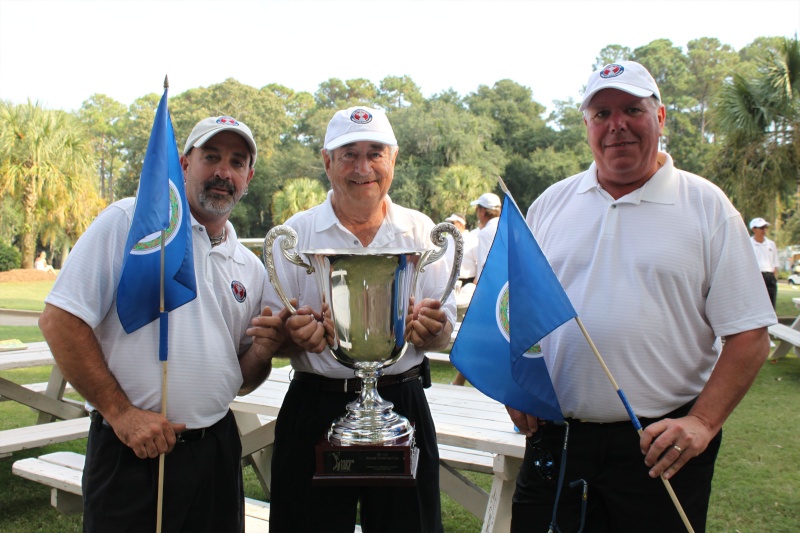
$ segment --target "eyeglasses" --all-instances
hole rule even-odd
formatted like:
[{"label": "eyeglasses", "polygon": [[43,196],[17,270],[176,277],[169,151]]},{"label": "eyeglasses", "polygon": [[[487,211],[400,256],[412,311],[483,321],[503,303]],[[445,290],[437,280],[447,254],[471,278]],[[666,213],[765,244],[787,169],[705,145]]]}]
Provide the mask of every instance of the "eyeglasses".
[{"label": "eyeglasses", "polygon": [[755,227],[752,229],[765,230],[766,230],[767,227],[765,226],[761,226],[763,227]]},{"label": "eyeglasses", "polygon": [[541,436],[537,434],[534,438],[529,440],[528,444],[533,467],[536,472],[542,479],[554,484],[557,482],[558,475],[556,471],[555,462],[551,454],[548,450],[544,449],[539,446],[541,442]]}]

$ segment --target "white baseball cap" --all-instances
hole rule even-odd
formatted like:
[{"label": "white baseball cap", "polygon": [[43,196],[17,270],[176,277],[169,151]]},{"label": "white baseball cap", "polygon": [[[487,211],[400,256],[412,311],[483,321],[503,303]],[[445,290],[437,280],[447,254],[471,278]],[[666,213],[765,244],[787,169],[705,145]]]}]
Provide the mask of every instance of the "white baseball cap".
[{"label": "white baseball cap", "polygon": [[500,199],[496,194],[492,193],[485,193],[476,200],[470,203],[471,206],[475,206],[479,205],[487,209],[498,208],[502,206]]},{"label": "white baseball cap", "polygon": [[445,221],[450,222],[458,222],[462,224],[462,225],[466,225],[466,222],[464,218],[456,214],[451,214],[450,216],[445,219]]},{"label": "white baseball cap", "polygon": [[371,141],[393,146],[398,144],[391,125],[385,112],[362,106],[357,106],[336,112],[328,125],[324,142],[324,148],[329,151],[347,144],[360,141]]},{"label": "white baseball cap", "polygon": [[752,219],[749,224],[749,228],[752,230],[754,228],[759,228],[771,225],[764,219],[759,217]]},{"label": "white baseball cap", "polygon": [[251,155],[250,167],[254,167],[257,155],[257,148],[251,130],[243,123],[229,116],[219,116],[217,117],[211,117],[201,120],[193,129],[187,139],[184,150],[184,155],[188,154],[195,147],[200,148],[210,139],[217,134],[223,131],[234,131],[243,137],[249,147]]},{"label": "white baseball cap", "polygon": [[620,61],[622,62],[609,64],[596,71],[590,76],[579,111],[584,111],[588,106],[593,96],[599,91],[610,88],[617,89],[642,98],[654,96],[661,102],[660,93],[656,83],[652,76],[645,67],[636,62],[630,61]]}]

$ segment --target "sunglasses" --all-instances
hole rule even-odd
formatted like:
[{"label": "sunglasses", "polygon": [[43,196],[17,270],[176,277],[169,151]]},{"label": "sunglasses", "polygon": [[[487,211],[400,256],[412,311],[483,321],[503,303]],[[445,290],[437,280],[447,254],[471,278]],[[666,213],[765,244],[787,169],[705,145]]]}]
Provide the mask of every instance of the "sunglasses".
[{"label": "sunglasses", "polygon": [[544,480],[554,484],[557,482],[558,474],[552,454],[547,450],[540,447],[541,440],[541,436],[537,435],[528,441],[528,445],[533,467],[537,474]]}]

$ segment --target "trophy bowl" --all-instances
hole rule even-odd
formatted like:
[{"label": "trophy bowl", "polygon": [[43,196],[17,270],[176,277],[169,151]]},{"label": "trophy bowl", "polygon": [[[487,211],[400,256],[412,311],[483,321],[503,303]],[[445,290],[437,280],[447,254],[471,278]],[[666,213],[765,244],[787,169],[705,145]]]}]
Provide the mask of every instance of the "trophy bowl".
[{"label": "trophy bowl", "polygon": [[347,405],[347,413],[333,422],[327,434],[328,441],[335,446],[368,445],[389,445],[413,440],[413,427],[407,419],[393,411],[393,404],[381,398],[377,391],[377,381],[383,370],[400,359],[406,351],[412,311],[412,301],[418,275],[430,264],[441,258],[446,253],[447,241],[443,234],[449,232],[456,244],[455,260],[448,282],[440,301],[444,302],[452,290],[460,269],[463,244],[458,230],[450,224],[444,223],[434,227],[431,237],[438,250],[422,250],[390,248],[317,249],[294,252],[298,235],[289,226],[275,226],[266,236],[263,251],[263,258],[270,280],[281,300],[290,312],[296,312],[280,283],[275,266],[272,248],[279,236],[284,238],[278,242],[283,255],[289,262],[306,269],[307,274],[314,274],[323,306],[319,313],[325,325],[327,343],[334,358],[343,365],[354,370],[362,382],[359,398]]}]

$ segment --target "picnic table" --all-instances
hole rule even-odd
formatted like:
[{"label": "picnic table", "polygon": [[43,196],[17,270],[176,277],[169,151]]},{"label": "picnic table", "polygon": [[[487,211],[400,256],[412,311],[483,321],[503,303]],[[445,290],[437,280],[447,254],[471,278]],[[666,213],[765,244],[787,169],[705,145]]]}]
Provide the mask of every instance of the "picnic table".
[{"label": "picnic table", "polygon": [[[68,385],[59,368],[55,363],[49,348],[45,342],[29,343],[25,348],[9,351],[0,352],[0,370],[52,365],[52,369],[47,384],[20,385],[0,376],[0,396],[5,399],[15,401],[39,412],[35,426],[0,431],[0,457],[5,457],[16,451],[86,436],[83,427],[88,431],[88,424],[80,421],[73,423],[66,422],[85,417],[87,413],[80,402],[76,402],[63,398]],[[52,422],[57,419],[65,422]]]},{"label": "picnic table", "polygon": [[[456,466],[480,471],[481,459],[489,456],[493,481],[490,495],[480,498],[480,490],[467,479],[443,465],[441,489],[476,515],[479,509],[483,519],[483,532],[506,531],[510,528],[511,504],[516,478],[525,452],[525,437],[515,431],[504,406],[471,387],[435,384],[425,390],[436,427],[441,456],[446,464],[449,460]],[[248,457],[267,494],[269,489],[271,446],[274,441],[274,424],[291,378],[290,367],[274,368],[268,380],[250,394],[237,397],[231,405],[242,435],[243,455]]]}]

